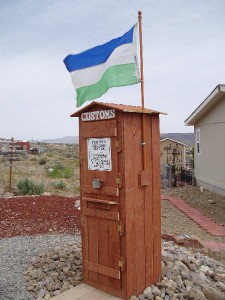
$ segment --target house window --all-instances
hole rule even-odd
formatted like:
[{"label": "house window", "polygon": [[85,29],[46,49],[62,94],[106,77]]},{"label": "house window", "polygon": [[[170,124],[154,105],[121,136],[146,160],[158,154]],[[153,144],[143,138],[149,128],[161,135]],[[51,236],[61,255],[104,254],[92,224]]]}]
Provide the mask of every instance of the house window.
[{"label": "house window", "polygon": [[196,132],[196,151],[197,155],[200,155],[201,154],[200,149],[200,129],[197,129]]}]

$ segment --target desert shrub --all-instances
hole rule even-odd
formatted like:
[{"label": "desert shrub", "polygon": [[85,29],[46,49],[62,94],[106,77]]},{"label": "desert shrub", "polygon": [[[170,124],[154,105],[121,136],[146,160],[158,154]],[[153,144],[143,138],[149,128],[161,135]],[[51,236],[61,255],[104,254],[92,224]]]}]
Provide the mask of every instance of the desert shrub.
[{"label": "desert shrub", "polygon": [[45,163],[47,162],[46,158],[42,158],[44,157],[40,158],[38,163],[41,165],[47,164]]},{"label": "desert shrub", "polygon": [[45,154],[49,157],[53,157],[55,155],[51,152]]},{"label": "desert shrub", "polygon": [[31,161],[37,161],[37,158],[34,156],[33,156],[28,159]]},{"label": "desert shrub", "polygon": [[54,171],[49,173],[49,175],[51,178],[68,179],[72,178],[73,172],[72,168],[70,167],[64,166],[62,163],[58,162],[52,167],[54,170]]},{"label": "desert shrub", "polygon": [[56,182],[53,184],[54,188],[59,189],[64,189],[66,187],[66,183],[62,180],[59,180],[61,181]]},{"label": "desert shrub", "polygon": [[75,186],[74,189],[75,194],[79,193],[77,194],[79,194],[80,190],[80,186]]},{"label": "desert shrub", "polygon": [[42,184],[34,184],[33,181],[30,180],[26,178],[26,179],[21,180],[17,183],[17,187],[19,191],[22,195],[39,195],[43,193],[44,191],[44,185]]}]

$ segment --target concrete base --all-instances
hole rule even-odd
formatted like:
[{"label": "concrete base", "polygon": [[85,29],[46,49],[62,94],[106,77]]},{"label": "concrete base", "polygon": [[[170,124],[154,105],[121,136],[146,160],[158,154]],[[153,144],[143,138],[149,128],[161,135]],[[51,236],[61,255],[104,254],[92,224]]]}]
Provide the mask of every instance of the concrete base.
[{"label": "concrete base", "polygon": [[66,291],[59,295],[51,298],[51,300],[121,300],[121,298],[118,298],[105,293],[90,286],[82,283],[82,284],[79,285]]}]

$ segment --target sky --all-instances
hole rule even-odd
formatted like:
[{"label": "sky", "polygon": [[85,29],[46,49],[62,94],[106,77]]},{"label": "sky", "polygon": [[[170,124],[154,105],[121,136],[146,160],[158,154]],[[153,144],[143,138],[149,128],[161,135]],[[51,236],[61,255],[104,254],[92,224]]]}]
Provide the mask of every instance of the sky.
[{"label": "sky", "polygon": [[[161,133],[177,132],[193,132],[193,127],[184,126],[184,121],[211,92],[217,85],[225,83],[225,39],[224,35],[225,23],[225,0],[115,0],[111,1],[99,0],[0,0],[0,138],[12,138],[26,140],[38,140],[68,136],[78,136],[78,120],[69,116],[78,109],[76,105],[76,93],[69,73],[66,69],[63,60],[68,54],[81,52],[120,36],[130,29],[138,21],[138,10],[142,11],[144,78],[145,107],[168,113],[160,117],[160,127]],[[133,105],[141,105],[141,94],[140,84],[131,86],[114,88],[95,101],[118,103]],[[90,103],[86,102],[82,107]]]}]

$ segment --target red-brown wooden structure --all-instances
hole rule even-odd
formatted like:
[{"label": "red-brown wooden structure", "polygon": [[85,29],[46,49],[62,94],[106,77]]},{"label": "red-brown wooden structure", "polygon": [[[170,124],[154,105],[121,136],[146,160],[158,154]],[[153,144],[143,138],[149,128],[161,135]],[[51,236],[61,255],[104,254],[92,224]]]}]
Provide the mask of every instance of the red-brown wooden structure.
[{"label": "red-brown wooden structure", "polygon": [[[83,269],[84,282],[118,297],[129,299],[131,295],[138,295],[148,286],[159,281],[161,277],[161,217],[160,194],[160,147],[159,116],[160,112],[140,107],[96,102],[95,101],[71,115],[71,117],[79,117],[80,176],[81,191],[80,193],[81,207],[82,231]],[[146,130],[145,139],[145,144],[142,143],[142,116],[143,112]],[[145,168],[143,168],[143,154],[142,147],[146,147],[146,159]]]}]

